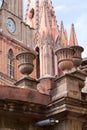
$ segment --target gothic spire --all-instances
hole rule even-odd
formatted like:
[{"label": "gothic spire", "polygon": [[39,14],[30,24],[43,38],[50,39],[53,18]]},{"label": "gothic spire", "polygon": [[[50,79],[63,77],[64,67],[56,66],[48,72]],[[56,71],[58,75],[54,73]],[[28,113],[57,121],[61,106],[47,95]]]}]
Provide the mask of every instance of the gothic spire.
[{"label": "gothic spire", "polygon": [[74,24],[72,24],[71,27],[70,37],[69,44],[70,46],[74,45],[78,45],[78,41],[77,40],[75,31]]},{"label": "gothic spire", "polygon": [[45,0],[43,3],[43,5],[41,11],[40,19],[41,18],[39,25],[40,23],[39,31],[42,35],[44,33],[46,35],[49,33],[51,33],[51,29],[49,20],[48,11],[47,4]]},{"label": "gothic spire", "polygon": [[67,32],[64,28],[63,21],[61,21],[60,29],[60,33],[61,41],[60,40],[61,43],[60,44],[64,46],[67,46],[68,44],[68,39]]},{"label": "gothic spire", "polygon": [[57,25],[56,18],[53,6],[52,5],[52,1],[50,0],[29,0],[28,8],[27,9],[26,14],[26,18],[25,22],[31,27],[40,31],[41,35],[42,34],[44,30],[47,34],[49,31],[49,35],[50,33],[52,38],[53,38],[54,44],[56,40],[58,35],[59,34]]}]

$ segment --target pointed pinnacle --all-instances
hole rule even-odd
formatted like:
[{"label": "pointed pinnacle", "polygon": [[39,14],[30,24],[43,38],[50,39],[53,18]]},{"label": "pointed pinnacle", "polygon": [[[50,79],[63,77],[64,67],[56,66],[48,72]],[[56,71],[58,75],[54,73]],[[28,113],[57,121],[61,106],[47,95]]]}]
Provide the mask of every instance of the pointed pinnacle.
[{"label": "pointed pinnacle", "polygon": [[70,46],[77,45],[78,45],[78,41],[77,40],[75,31],[74,24],[71,25],[70,40],[69,43]]}]

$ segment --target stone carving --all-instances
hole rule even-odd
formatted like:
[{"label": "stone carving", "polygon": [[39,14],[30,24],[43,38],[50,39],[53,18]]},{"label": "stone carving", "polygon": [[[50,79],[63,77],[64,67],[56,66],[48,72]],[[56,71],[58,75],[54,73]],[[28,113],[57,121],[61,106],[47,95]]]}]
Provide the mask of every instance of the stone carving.
[{"label": "stone carving", "polygon": [[77,68],[81,65],[82,59],[81,54],[84,50],[83,47],[76,45],[78,46],[74,45],[76,46],[71,46],[71,47],[73,50],[74,51],[73,55],[73,59],[74,67]]},{"label": "stone carving", "polygon": [[20,72],[26,76],[28,77],[29,74],[32,73],[34,67],[33,62],[33,61],[35,58],[35,54],[31,52],[23,52],[19,54],[16,56],[16,58],[19,62],[19,63],[18,67]]},{"label": "stone carving", "polygon": [[73,59],[72,61],[73,55],[73,49],[66,47],[67,48],[62,48],[57,50],[56,52],[58,63],[59,68],[61,68],[64,73],[66,73],[73,68]]}]

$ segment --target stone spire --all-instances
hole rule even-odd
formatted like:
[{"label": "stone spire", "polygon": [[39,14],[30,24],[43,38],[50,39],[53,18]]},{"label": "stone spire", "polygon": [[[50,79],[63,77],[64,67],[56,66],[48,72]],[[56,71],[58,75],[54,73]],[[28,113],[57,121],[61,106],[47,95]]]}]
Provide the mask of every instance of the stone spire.
[{"label": "stone spire", "polygon": [[70,46],[77,45],[78,45],[78,41],[77,40],[75,31],[74,24],[71,25],[70,40],[69,43]]},{"label": "stone spire", "polygon": [[[54,42],[56,41],[58,34],[58,29],[56,19],[55,13],[52,5],[52,1],[50,0],[29,0],[28,6],[27,8],[25,22],[32,28],[39,30],[40,33],[39,34],[43,32],[44,29],[44,31],[48,30],[52,37]],[[42,32],[41,30],[42,28]]]},{"label": "stone spire", "polygon": [[58,30],[55,14],[52,4],[52,1],[50,0],[29,0],[28,8],[27,9],[26,13],[26,17],[25,21],[30,27],[35,29],[35,35],[33,35],[34,37],[34,46],[33,44],[34,49],[39,48],[39,54],[38,58],[39,57],[40,74],[40,78],[46,76],[44,75],[48,75],[53,76],[55,74],[53,66],[55,66],[53,61],[54,55],[53,47],[55,44],[58,34]]},{"label": "stone spire", "polygon": [[60,40],[61,43],[60,44],[64,46],[67,46],[68,44],[68,39],[67,32],[64,28],[63,21],[61,21],[60,29],[60,33],[61,41]]},{"label": "stone spire", "polygon": [[51,29],[50,24],[48,13],[47,2],[46,1],[42,1],[44,2],[40,4],[42,4],[41,8],[42,6],[41,11],[41,16],[40,14],[41,19],[39,25],[40,23],[39,31],[42,36],[44,32],[44,35],[47,35],[49,33],[50,34],[51,33]]}]

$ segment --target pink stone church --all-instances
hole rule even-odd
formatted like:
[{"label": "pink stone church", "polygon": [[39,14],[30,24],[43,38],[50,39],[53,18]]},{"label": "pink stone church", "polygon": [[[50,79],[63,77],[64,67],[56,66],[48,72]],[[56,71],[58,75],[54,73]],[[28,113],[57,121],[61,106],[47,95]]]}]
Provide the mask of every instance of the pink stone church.
[{"label": "pink stone church", "polygon": [[76,35],[75,31],[74,24],[71,25],[70,36],[67,35],[67,31],[64,27],[62,20],[59,26],[56,21],[55,10],[52,5],[52,0],[28,0],[28,3],[26,13],[25,20],[23,20],[23,0],[1,0],[0,5],[0,130],[62,130],[87,130],[87,58],[82,58],[83,47],[79,46]]}]

